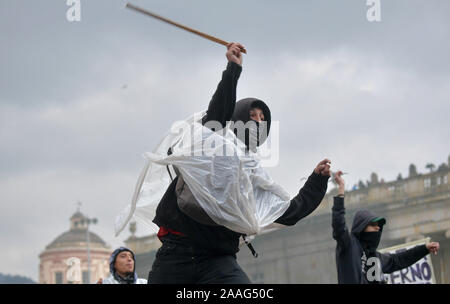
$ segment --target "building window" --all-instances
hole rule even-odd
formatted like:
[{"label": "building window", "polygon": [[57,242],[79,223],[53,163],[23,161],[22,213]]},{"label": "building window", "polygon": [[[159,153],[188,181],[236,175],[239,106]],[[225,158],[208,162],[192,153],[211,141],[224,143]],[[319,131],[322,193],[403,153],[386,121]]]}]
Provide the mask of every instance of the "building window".
[{"label": "building window", "polygon": [[443,178],[443,184],[447,184],[448,182],[448,177],[446,174]]},{"label": "building window", "polygon": [[55,275],[55,284],[62,284],[63,282],[63,273],[61,272],[56,272]]},{"label": "building window", "polygon": [[85,284],[89,284],[90,282],[89,278],[88,273],[87,271],[83,271],[82,276],[82,283]]},{"label": "building window", "polygon": [[439,176],[438,175],[437,179],[436,183],[437,181],[437,185],[440,185],[441,183],[441,177]]},{"label": "building window", "polygon": [[430,188],[431,186],[431,180],[430,178],[426,178],[424,181],[424,187],[426,188]]}]

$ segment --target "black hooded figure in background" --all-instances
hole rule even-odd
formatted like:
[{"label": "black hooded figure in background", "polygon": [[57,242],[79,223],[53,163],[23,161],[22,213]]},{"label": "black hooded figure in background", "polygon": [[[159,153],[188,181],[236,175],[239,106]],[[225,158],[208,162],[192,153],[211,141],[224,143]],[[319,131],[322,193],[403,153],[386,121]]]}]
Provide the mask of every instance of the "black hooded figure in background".
[{"label": "black hooded figure in background", "polygon": [[[159,226],[158,237],[163,244],[157,253],[148,278],[148,284],[204,284],[208,283],[221,284],[240,284],[251,283],[248,277],[237,263],[236,257],[239,247],[241,234],[214,223],[203,210],[189,208],[191,200],[195,199],[188,186],[174,167],[176,175],[158,204],[153,222]],[[242,68],[242,52],[243,46],[237,43],[230,43],[227,47],[226,55],[228,62],[226,69],[209,104],[207,112],[202,122],[204,126],[213,129],[210,125],[215,125],[214,131],[218,131],[217,126],[224,128],[228,122],[245,124],[250,122],[249,128],[243,132],[235,131],[237,138],[246,144],[247,151],[254,151],[266,138],[270,130],[271,114],[268,106],[261,100],[254,98],[247,98],[236,102],[236,87]],[[288,209],[274,222],[282,226],[291,226],[314,211],[319,205],[325,195],[330,174],[329,159],[324,159],[316,167],[300,191],[290,202]],[[255,256],[254,250],[249,246]],[[169,148],[168,154],[172,153]]]},{"label": "black hooded figure in background", "polygon": [[346,226],[345,217],[344,196],[345,184],[342,178],[342,172],[338,171],[335,175],[335,180],[338,186],[338,195],[334,197],[334,205],[332,209],[332,218],[333,238],[337,241],[336,254],[336,258],[338,278],[338,283],[343,284],[382,284],[386,282],[383,274],[397,271],[412,265],[427,255],[431,252],[436,254],[439,249],[439,243],[432,242],[412,248],[400,253],[395,254],[381,253],[377,251],[378,247],[386,220],[367,210],[360,210],[355,214],[351,231],[350,233]]}]

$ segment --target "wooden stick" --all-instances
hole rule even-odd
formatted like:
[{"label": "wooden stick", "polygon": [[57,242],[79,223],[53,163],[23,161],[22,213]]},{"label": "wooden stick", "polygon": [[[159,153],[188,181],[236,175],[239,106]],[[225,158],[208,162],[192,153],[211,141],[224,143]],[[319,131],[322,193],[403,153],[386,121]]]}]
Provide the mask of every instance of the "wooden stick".
[{"label": "wooden stick", "polygon": [[[126,7],[147,15],[155,18],[175,26],[207,39],[220,44],[227,46],[229,43],[225,41],[215,37],[209,35],[188,27],[175,22],[163,17],[143,9],[135,6],[127,2]],[[241,52],[247,54],[246,50],[242,47]]]}]

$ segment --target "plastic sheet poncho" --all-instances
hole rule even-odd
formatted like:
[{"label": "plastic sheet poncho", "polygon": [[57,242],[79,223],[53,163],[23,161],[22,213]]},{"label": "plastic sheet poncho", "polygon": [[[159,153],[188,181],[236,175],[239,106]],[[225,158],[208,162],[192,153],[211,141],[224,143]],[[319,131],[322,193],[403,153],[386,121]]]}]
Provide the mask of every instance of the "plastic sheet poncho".
[{"label": "plastic sheet poncho", "polygon": [[[155,215],[157,205],[171,182],[167,166],[173,166],[177,168],[199,204],[214,222],[233,231],[247,235],[253,235],[274,227],[272,223],[286,211],[290,204],[289,194],[280,186],[274,183],[261,164],[257,154],[247,151],[246,147],[236,136],[229,125],[221,130],[215,132],[201,124],[201,119],[205,114],[205,110],[173,125],[171,129],[152,153],[145,153],[144,157],[147,162],[138,180],[131,203],[116,217],[115,228],[116,236],[122,231],[133,216],[140,223],[157,232],[158,228],[152,221]],[[170,147],[173,154],[167,155]]]}]

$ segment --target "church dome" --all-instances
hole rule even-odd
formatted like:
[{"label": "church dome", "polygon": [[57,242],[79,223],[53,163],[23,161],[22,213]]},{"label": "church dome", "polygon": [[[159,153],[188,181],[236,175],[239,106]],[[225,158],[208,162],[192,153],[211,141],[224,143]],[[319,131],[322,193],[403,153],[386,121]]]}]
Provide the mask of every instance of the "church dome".
[{"label": "church dome", "polygon": [[[92,223],[96,223],[96,219],[92,220],[85,217],[81,212],[78,211],[70,217],[71,226],[70,224],[70,230],[65,232],[61,234],[50,243],[45,249],[51,249],[67,247],[86,247],[87,239],[87,230],[88,224]],[[109,246],[96,234],[90,231],[89,232],[89,238],[90,246],[95,247],[109,248]]]},{"label": "church dome", "polygon": [[[63,233],[47,246],[46,249],[58,248],[63,247],[86,247],[87,237],[86,230],[70,230]],[[91,246],[99,245],[102,247],[106,247],[106,244],[99,236],[92,232],[89,233],[90,242]]]},{"label": "church dome", "polygon": [[109,274],[109,265],[108,261],[111,254],[111,248],[105,241],[96,234],[90,231],[91,229],[90,225],[98,223],[95,218],[89,218],[78,210],[70,217],[70,229],[60,234],[39,254],[40,263],[39,266],[39,283],[51,284],[80,283],[88,284],[94,282],[100,278],[106,278]]}]

